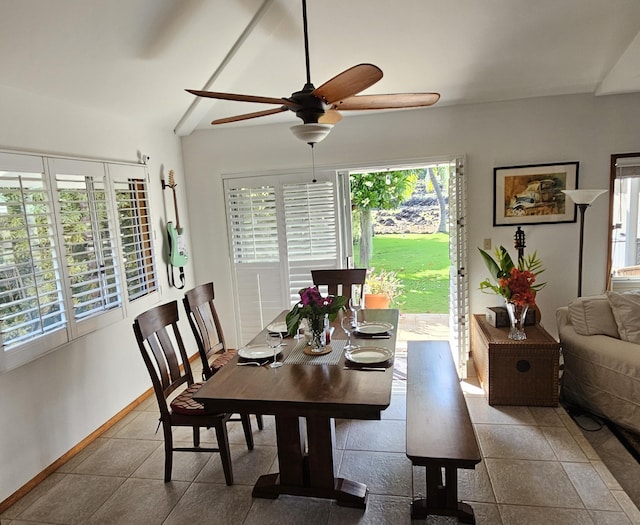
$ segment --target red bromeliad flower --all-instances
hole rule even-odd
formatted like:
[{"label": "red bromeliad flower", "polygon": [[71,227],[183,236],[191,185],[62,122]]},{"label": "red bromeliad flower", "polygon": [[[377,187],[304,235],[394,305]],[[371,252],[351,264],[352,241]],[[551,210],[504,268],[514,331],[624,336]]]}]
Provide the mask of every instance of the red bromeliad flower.
[{"label": "red bromeliad flower", "polygon": [[518,305],[524,306],[527,305],[531,306],[535,305],[535,298],[536,292],[533,287],[536,279],[535,274],[527,270],[521,270],[515,267],[510,270],[510,276],[505,278],[500,278],[500,287],[508,291],[508,300]]},{"label": "red bromeliad flower", "polygon": [[507,301],[522,306],[527,305],[531,306],[535,305],[536,292],[544,287],[546,283],[536,283],[536,277],[544,271],[541,261],[537,257],[537,253],[520,258],[516,266],[505,248],[501,245],[496,251],[496,259],[480,248],[479,250],[490,273],[491,277],[482,281],[480,285],[480,291],[491,292],[500,295]]}]

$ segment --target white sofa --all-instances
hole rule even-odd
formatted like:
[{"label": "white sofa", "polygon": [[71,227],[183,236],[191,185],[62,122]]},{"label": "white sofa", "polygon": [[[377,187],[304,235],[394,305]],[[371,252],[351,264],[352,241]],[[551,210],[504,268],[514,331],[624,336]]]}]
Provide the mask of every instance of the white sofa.
[{"label": "white sofa", "polygon": [[556,313],[559,337],[564,359],[564,371],[561,382],[561,398],[564,403],[578,406],[593,414],[600,416],[634,432],[640,434],[640,291],[624,292],[609,292],[605,295],[579,298],[568,306],[559,308]]}]

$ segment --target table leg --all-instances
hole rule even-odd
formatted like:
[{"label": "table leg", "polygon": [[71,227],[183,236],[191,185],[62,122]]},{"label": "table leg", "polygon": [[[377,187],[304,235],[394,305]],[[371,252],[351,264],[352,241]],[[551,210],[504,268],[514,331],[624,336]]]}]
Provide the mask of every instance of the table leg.
[{"label": "table leg", "polygon": [[275,416],[278,455],[279,473],[263,475],[257,481],[252,492],[253,497],[275,499],[282,493],[291,493],[284,490],[284,487],[302,487],[306,486],[305,477],[305,438],[302,419],[296,416]]},{"label": "table leg", "polygon": [[280,482],[282,485],[301,486],[305,485],[305,441],[304,424],[303,419],[296,416],[290,417],[276,416],[276,428],[279,470],[280,476]]},{"label": "table leg", "polygon": [[279,494],[285,494],[335,499],[339,505],[365,509],[368,492],[365,484],[335,477],[335,468],[333,454],[335,439],[335,429],[332,419],[328,417],[306,417],[307,437],[307,449],[306,453],[303,427],[301,418],[286,416],[276,416],[276,428],[280,473],[261,476],[253,490],[253,497],[277,498]]}]

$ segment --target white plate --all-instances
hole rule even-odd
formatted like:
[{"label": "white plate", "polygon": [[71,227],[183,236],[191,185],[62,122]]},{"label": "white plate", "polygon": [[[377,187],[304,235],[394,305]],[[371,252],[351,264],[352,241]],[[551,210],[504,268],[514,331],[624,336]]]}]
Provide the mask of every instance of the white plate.
[{"label": "white plate", "polygon": [[270,332],[280,333],[285,334],[288,332],[286,324],[286,322],[276,322],[267,326],[267,330]]},{"label": "white plate", "polygon": [[[261,359],[273,357],[274,353],[274,350],[266,345],[257,346],[246,347],[238,349],[238,355],[243,358],[250,359]],[[281,353],[283,349],[279,348],[277,350],[277,354]]]},{"label": "white plate", "polygon": [[390,350],[382,348],[370,346],[363,346],[345,351],[345,358],[352,362],[363,364],[370,364],[381,363],[389,360],[393,357],[393,353]]},{"label": "white plate", "polygon": [[364,322],[359,324],[357,328],[357,332],[370,335],[381,334],[386,333],[394,328],[393,324],[382,322]]}]

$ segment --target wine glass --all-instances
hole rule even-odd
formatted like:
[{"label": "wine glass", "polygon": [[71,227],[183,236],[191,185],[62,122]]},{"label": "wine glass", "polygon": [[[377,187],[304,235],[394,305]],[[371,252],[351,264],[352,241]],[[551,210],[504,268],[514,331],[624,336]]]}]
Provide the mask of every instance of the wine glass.
[{"label": "wine glass", "polygon": [[282,344],[283,338],[281,332],[266,332],[265,339],[267,344],[273,351],[273,362],[269,366],[272,368],[276,368],[282,366],[282,363],[277,360],[277,350]]},{"label": "wine glass", "polygon": [[353,325],[357,330],[358,322],[358,313],[363,307],[363,299],[360,287],[353,287],[352,291],[352,295],[349,301],[349,307],[353,314]]},{"label": "wine glass", "polygon": [[341,322],[341,326],[347,336],[347,343],[344,348],[347,350],[354,348],[351,343],[351,338],[354,328],[352,318],[345,313],[342,317]]}]

